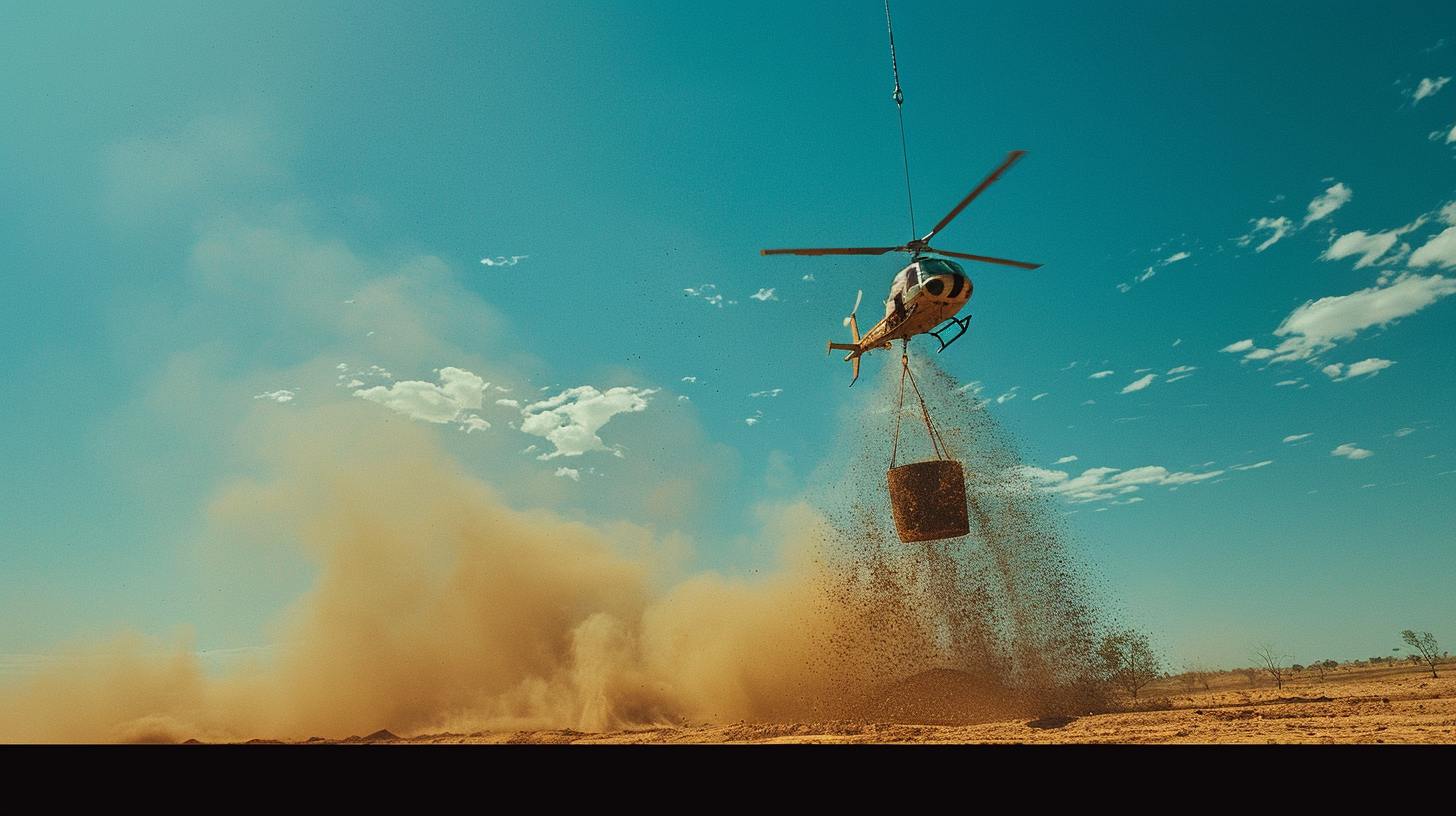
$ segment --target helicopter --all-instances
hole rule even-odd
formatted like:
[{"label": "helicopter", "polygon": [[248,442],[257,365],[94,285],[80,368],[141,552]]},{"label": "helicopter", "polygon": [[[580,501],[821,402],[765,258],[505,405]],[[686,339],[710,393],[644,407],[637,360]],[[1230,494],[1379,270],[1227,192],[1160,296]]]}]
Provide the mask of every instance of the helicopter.
[{"label": "helicopter", "polygon": [[[850,351],[845,360],[853,363],[852,386],[859,376],[861,356],[878,348],[889,349],[894,340],[908,342],[911,337],[922,334],[933,336],[940,343],[939,354],[966,333],[971,315],[957,316],[972,295],[973,285],[962,266],[954,261],[924,256],[930,254],[1034,270],[1042,265],[991,257],[946,251],[932,248],[928,242],[1026,153],[1016,149],[928,233],[901,246],[879,247],[792,249],[763,249],[760,255],[881,255],[893,252],[910,252],[912,260],[893,278],[884,318],[863,336],[859,334],[856,315],[863,293],[862,289],[851,313],[843,323],[851,329],[852,343],[828,342],[827,354],[836,349]],[[942,334],[953,330],[954,334],[947,340]]]}]

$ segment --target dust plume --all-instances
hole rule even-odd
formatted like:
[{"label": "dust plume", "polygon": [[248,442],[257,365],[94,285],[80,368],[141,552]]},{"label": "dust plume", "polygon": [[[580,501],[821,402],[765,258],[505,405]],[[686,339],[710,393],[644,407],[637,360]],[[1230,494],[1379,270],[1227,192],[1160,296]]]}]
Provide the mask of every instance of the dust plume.
[{"label": "dust plume", "polygon": [[317,569],[314,585],[281,617],[276,657],[219,675],[204,670],[185,637],[170,646],[131,635],[61,653],[48,671],[0,690],[0,741],[158,741],[336,737],[387,729],[396,734],[566,727],[594,731],[689,722],[798,722],[837,719],[962,722],[1079,710],[1097,704],[1084,685],[1097,619],[1043,494],[1016,478],[1017,456],[992,419],[931,364],[916,361],[921,384],[954,454],[968,466],[973,534],[959,540],[901,545],[889,525],[880,422],[891,420],[899,366],[884,376],[845,429],[845,443],[805,502],[780,509],[769,529],[781,563],[761,579],[680,572],[681,540],[631,523],[585,524],[549,512],[509,508],[488,484],[463,474],[422,426],[381,422],[365,405],[343,404],[296,412],[257,413],[244,433],[265,461],[267,478],[237,483],[217,494],[208,511],[219,536],[262,560],[289,546],[301,548]]}]

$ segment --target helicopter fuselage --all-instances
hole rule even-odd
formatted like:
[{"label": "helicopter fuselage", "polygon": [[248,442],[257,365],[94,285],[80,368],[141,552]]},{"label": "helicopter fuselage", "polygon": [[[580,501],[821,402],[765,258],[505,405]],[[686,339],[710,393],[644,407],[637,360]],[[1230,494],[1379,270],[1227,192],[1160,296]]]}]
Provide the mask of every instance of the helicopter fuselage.
[{"label": "helicopter fuselage", "polygon": [[829,343],[829,349],[849,350],[846,361],[854,361],[856,379],[858,374],[858,358],[873,349],[890,347],[891,342],[930,332],[942,323],[956,317],[972,295],[973,285],[961,266],[954,262],[936,258],[918,258],[899,272],[892,283],[889,298],[886,302],[886,316],[863,336],[859,335],[855,315],[849,317],[853,343]]}]

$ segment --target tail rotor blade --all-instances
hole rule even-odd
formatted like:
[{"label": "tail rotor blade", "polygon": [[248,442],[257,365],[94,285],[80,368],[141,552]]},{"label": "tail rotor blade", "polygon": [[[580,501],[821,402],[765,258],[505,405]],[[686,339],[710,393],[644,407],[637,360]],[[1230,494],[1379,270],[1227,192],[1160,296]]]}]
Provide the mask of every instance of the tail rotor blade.
[{"label": "tail rotor blade", "polygon": [[850,316],[846,317],[843,322],[843,325],[850,326],[852,319],[857,313],[858,308],[862,300],[863,290],[859,290],[855,305]]},{"label": "tail rotor blade", "polygon": [[1003,162],[974,189],[946,216],[925,236],[920,241],[926,243],[957,216],[966,206],[993,183],[1008,169],[1026,153],[1026,151],[1016,150],[1009,153]]}]

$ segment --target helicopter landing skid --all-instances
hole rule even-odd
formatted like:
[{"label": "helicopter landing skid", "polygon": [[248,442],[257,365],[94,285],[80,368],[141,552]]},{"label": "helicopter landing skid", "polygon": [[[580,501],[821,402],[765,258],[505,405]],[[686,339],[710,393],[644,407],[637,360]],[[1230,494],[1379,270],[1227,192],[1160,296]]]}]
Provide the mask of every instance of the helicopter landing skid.
[{"label": "helicopter landing skid", "polygon": [[[935,337],[941,344],[936,353],[942,352],[966,333],[971,315],[961,318],[953,317],[936,329],[926,333]],[[948,330],[954,325],[958,330],[948,341],[940,335]]]}]

